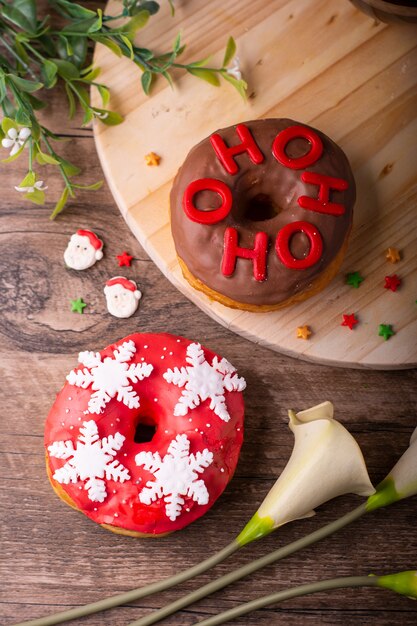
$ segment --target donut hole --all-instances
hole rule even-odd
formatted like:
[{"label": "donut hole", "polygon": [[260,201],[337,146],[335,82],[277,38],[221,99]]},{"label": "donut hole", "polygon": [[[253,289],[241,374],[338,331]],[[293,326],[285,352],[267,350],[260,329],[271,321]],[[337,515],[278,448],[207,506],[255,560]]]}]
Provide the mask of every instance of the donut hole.
[{"label": "donut hole", "polygon": [[268,194],[260,193],[249,199],[248,203],[245,209],[244,216],[246,220],[257,222],[265,221],[273,219],[279,214],[280,210],[279,208]]},{"label": "donut hole", "polygon": [[144,443],[150,442],[153,438],[156,432],[157,427],[154,421],[151,417],[145,416],[141,416],[140,420],[136,426],[134,437],[134,442],[139,444]]}]

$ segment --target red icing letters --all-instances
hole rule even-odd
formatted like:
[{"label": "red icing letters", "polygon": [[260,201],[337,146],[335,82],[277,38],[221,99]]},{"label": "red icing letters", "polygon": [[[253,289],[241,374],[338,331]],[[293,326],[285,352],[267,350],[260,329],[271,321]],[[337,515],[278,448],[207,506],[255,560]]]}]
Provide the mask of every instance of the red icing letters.
[{"label": "red icing letters", "polygon": [[220,135],[217,132],[210,137],[210,141],[217,156],[221,163],[228,173],[233,175],[238,172],[238,166],[233,156],[247,152],[250,158],[254,164],[259,164],[263,162],[264,157],[257,145],[248,127],[243,124],[238,124],[236,128],[237,133],[242,142],[234,146],[228,147]]},{"label": "red icing letters", "polygon": [[[291,269],[306,269],[312,266],[320,260],[323,249],[323,243],[321,235],[316,227],[310,223],[305,221],[297,221],[287,224],[278,232],[275,245],[277,256],[285,266]],[[291,237],[298,232],[302,232],[309,238],[310,244],[310,250],[306,258],[298,259],[293,256],[290,250],[290,245]]]},{"label": "red icing letters", "polygon": [[304,182],[319,186],[318,200],[307,196],[300,196],[297,203],[303,208],[318,212],[336,216],[344,215],[345,211],[344,205],[338,203],[330,202],[329,197],[330,190],[333,189],[342,191],[348,189],[348,184],[346,180],[307,171],[302,174],[301,178]]},{"label": "red icing letters", "polygon": [[[283,165],[291,169],[303,169],[315,163],[321,156],[323,152],[323,145],[321,139],[313,130],[300,125],[294,125],[282,130],[275,139],[272,147],[272,151],[275,158]],[[285,151],[286,146],[291,140],[298,138],[303,138],[310,142],[311,147],[308,153],[298,158],[292,158],[287,155]]]},{"label": "red icing letters", "polygon": [[[219,180],[210,178],[206,178],[193,181],[189,184],[184,193],[183,200],[183,207],[184,211],[190,220],[202,224],[212,225],[221,221],[227,216],[231,209],[232,205],[232,194],[230,189],[227,184]],[[193,200],[196,193],[207,190],[217,192],[221,196],[222,202],[222,206],[214,210],[206,211],[200,210],[195,207]]]},{"label": "red icing letters", "polygon": [[224,251],[221,268],[223,275],[230,276],[234,273],[236,264],[237,257],[253,260],[253,272],[254,278],[258,281],[262,281],[266,279],[266,263],[268,239],[268,235],[264,232],[258,232],[255,237],[255,244],[253,249],[243,248],[238,246],[238,233],[236,229],[232,227],[228,227],[225,231],[224,238]]}]

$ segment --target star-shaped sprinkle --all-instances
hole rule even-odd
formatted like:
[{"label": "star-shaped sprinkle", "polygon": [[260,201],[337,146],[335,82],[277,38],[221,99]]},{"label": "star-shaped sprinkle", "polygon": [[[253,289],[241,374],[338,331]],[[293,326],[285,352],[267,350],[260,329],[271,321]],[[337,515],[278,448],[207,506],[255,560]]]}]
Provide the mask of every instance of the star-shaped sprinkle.
[{"label": "star-shaped sprinkle", "polygon": [[157,154],[153,152],[148,153],[150,154],[145,155],[145,159],[146,165],[151,166],[158,166],[161,159],[161,157]]},{"label": "star-shaped sprinkle", "polygon": [[343,314],[343,322],[340,324],[343,326],[347,326],[351,330],[353,329],[356,324],[358,324],[359,320],[355,317],[355,314],[351,313],[353,314]]},{"label": "star-shaped sprinkle", "polygon": [[379,327],[378,335],[384,338],[386,342],[390,337],[394,335],[395,333],[392,328],[392,324],[380,324]]},{"label": "star-shaped sprinkle", "polygon": [[134,257],[130,255],[129,255],[127,251],[123,251],[122,254],[116,256],[117,260],[118,260],[118,264],[120,267],[125,266],[131,267],[131,262]]},{"label": "star-shaped sprinkle", "polygon": [[305,325],[304,326],[298,327],[297,330],[297,338],[300,338],[305,340],[309,339],[309,337],[312,333],[312,332],[309,327],[310,326]]},{"label": "star-shaped sprinkle", "polygon": [[389,247],[386,252],[386,258],[389,262],[394,263],[395,263],[401,260],[401,256],[399,250],[393,247]]},{"label": "star-shaped sprinkle", "polygon": [[364,279],[357,270],[354,272],[348,273],[346,276],[346,284],[351,286],[358,289],[361,283]]},{"label": "star-shaped sprinkle", "polygon": [[79,299],[71,300],[71,311],[77,313],[82,314],[84,309],[87,305],[88,304],[84,303],[82,298],[77,298]]},{"label": "star-shaped sprinkle", "polygon": [[396,292],[398,288],[401,284],[401,279],[395,274],[391,276],[385,276],[385,281],[384,288]]}]

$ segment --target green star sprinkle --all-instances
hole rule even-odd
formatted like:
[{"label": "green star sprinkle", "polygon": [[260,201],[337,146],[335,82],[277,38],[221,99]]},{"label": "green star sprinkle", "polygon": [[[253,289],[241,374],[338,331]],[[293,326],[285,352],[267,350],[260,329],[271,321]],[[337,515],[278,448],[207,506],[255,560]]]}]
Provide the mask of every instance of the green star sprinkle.
[{"label": "green star sprinkle", "polygon": [[355,288],[359,288],[360,284],[364,281],[364,279],[357,270],[354,272],[348,273],[346,276],[346,284],[347,284]]},{"label": "green star sprinkle", "polygon": [[395,333],[392,328],[392,324],[380,324],[379,326],[379,330],[378,335],[382,337],[387,341],[390,337],[394,335]]},{"label": "green star sprinkle", "polygon": [[88,304],[84,303],[82,298],[79,298],[75,300],[71,300],[71,311],[77,313],[82,314],[84,309],[87,305]]}]

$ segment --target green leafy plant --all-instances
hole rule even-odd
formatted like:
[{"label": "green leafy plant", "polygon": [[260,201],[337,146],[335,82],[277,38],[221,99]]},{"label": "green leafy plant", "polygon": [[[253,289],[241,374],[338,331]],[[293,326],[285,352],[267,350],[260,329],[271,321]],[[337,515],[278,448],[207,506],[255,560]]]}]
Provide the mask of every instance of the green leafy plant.
[{"label": "green leafy plant", "polygon": [[[122,115],[108,108],[110,97],[109,89],[97,80],[101,70],[90,63],[91,46],[97,43],[103,44],[119,57],[126,56],[142,71],[141,86],[145,93],[149,94],[156,79],[161,76],[172,85],[172,69],[179,69],[219,87],[221,78],[232,84],[244,98],[247,86],[241,75],[233,38],[229,38],[221,67],[210,67],[208,58],[185,64],[180,63],[178,59],[185,49],[179,33],[168,53],[158,54],[135,43],[137,33],[160,8],[160,2],[145,0],[122,0],[120,14],[112,16],[67,0],[47,0],[53,12],[40,19],[38,15],[35,0],[0,0],[0,103],[3,114],[0,135],[3,147],[11,151],[3,163],[12,162],[26,152],[28,156],[28,172],[15,190],[22,192],[26,199],[38,204],[44,204],[46,187],[35,171],[35,165],[53,165],[59,168],[65,186],[50,217],[54,218],[63,210],[69,198],[74,198],[79,189],[95,190],[101,186],[101,182],[85,185],[76,182],[81,169],[65,159],[55,150],[55,141],[63,140],[39,121],[38,111],[46,106],[47,91],[55,88],[59,82],[64,88],[68,103],[69,119],[73,118],[78,109],[82,110],[84,127],[96,119],[107,125],[116,125],[123,121]],[[92,88],[97,90],[101,98],[102,107],[92,105],[89,93]],[[169,0],[172,15],[175,7]]]}]

